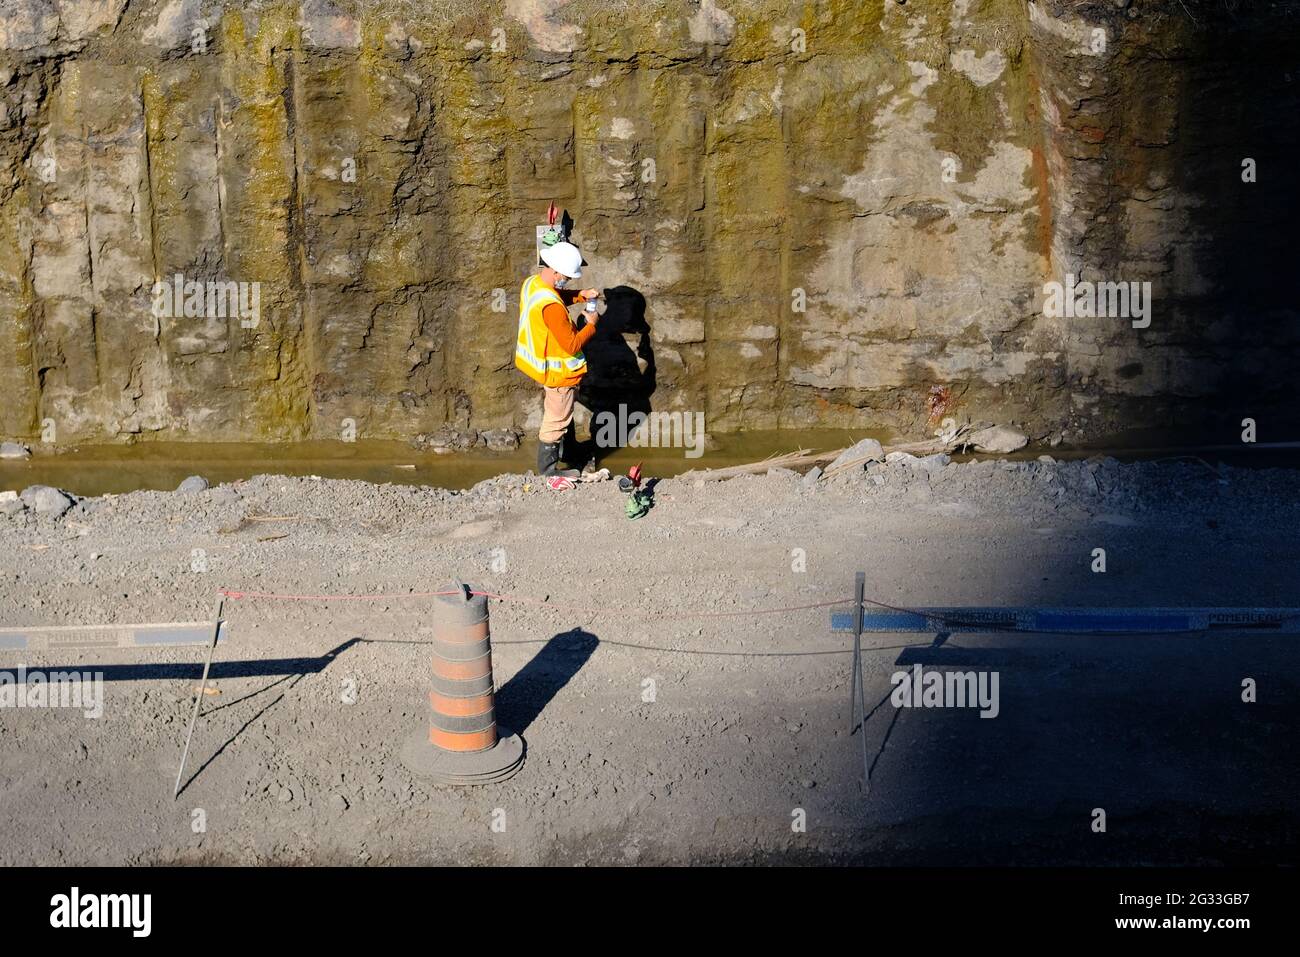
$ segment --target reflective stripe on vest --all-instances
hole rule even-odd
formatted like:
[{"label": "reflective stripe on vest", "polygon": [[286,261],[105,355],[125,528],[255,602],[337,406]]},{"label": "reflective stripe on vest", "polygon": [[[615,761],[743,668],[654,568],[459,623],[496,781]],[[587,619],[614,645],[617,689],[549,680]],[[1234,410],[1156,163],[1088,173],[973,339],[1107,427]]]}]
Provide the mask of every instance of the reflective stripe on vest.
[{"label": "reflective stripe on vest", "polygon": [[583,374],[586,369],[585,358],[580,350],[575,356],[564,352],[548,333],[543,318],[543,312],[546,305],[553,302],[564,305],[557,293],[542,282],[534,275],[527,278],[521,287],[519,324],[515,355],[515,364],[533,379],[547,386],[552,386],[575,374]]}]

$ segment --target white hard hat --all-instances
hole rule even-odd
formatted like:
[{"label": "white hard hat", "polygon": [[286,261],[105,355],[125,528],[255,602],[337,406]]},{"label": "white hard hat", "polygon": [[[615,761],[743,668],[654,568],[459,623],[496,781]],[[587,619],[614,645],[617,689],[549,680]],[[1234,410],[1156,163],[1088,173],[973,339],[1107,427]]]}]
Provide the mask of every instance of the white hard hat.
[{"label": "white hard hat", "polygon": [[549,267],[570,279],[578,279],[581,275],[582,255],[576,246],[567,242],[558,242],[551,246],[542,248],[540,255],[543,262]]}]

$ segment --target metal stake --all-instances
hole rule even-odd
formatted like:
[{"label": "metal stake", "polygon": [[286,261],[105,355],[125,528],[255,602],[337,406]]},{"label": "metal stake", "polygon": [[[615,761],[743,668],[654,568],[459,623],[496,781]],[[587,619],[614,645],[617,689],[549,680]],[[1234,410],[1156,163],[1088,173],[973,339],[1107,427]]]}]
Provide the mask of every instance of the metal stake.
[{"label": "metal stake", "polygon": [[[868,754],[865,732],[866,710],[865,687],[865,677],[862,672],[863,664],[861,646],[861,640],[864,611],[865,572],[859,571],[855,576],[854,644],[853,667],[853,689],[854,699],[851,711],[860,708],[862,722],[861,735],[864,775],[864,789],[869,788],[869,775]],[[853,722],[851,717],[851,734]]]},{"label": "metal stake", "polygon": [[214,651],[218,641],[224,604],[224,596],[218,596],[213,616],[212,635],[203,670],[201,684],[197,695],[188,730],[185,744],[174,788],[173,800],[178,797],[181,786],[181,782],[195,726],[205,694],[206,686]]}]

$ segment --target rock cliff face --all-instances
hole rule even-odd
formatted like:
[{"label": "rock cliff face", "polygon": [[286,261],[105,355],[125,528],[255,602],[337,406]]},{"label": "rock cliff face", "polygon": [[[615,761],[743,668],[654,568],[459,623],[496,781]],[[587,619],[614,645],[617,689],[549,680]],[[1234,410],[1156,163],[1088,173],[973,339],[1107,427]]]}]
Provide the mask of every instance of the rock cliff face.
[{"label": "rock cliff face", "polygon": [[[551,199],[570,212],[591,282],[611,289],[609,322],[590,350],[589,403],[704,411],[709,429],[866,425],[918,428],[945,415],[984,417],[1076,439],[1218,413],[1231,420],[1287,408],[1289,372],[1299,337],[1290,238],[1300,74],[1294,65],[1300,22],[1290,4],[1225,0],[674,0],[312,0],[239,4],[214,0],[0,0],[0,437],[76,441],[131,437],[241,439],[408,435],[446,424],[469,429],[536,424],[539,391],[511,365],[519,284],[534,262],[534,231]],[[1148,316],[1053,315],[1045,282],[1151,282]],[[198,303],[184,283],[225,283]]]}]

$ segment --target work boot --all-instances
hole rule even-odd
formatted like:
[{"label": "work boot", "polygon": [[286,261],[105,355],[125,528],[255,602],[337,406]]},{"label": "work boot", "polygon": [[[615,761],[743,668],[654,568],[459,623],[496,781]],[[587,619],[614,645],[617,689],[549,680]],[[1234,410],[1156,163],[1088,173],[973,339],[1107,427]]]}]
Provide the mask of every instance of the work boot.
[{"label": "work boot", "polygon": [[548,443],[539,441],[537,464],[537,471],[540,476],[554,476],[558,475],[576,479],[580,473],[575,470],[561,470],[557,468],[560,458],[561,442]]},{"label": "work boot", "polygon": [[537,460],[537,472],[539,476],[548,476],[556,474],[560,453],[560,442],[543,442],[539,441]]},{"label": "work boot", "polygon": [[597,470],[596,458],[594,454],[595,440],[580,441],[577,436],[575,423],[571,422],[560,442],[561,449],[560,458],[571,469],[580,469],[580,475],[591,475]]},{"label": "work boot", "polygon": [[582,464],[576,460],[581,455],[581,445],[577,440],[575,424],[571,421],[568,426],[566,431],[559,441],[560,449],[560,461],[570,467],[577,467]]},{"label": "work boot", "polygon": [[590,474],[596,470],[595,458],[589,452],[589,443],[580,441],[573,437],[567,436],[561,440],[561,450],[560,457],[563,462],[574,469],[581,469],[581,474]]}]

